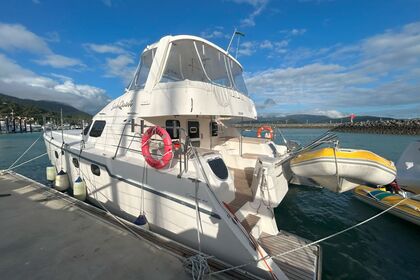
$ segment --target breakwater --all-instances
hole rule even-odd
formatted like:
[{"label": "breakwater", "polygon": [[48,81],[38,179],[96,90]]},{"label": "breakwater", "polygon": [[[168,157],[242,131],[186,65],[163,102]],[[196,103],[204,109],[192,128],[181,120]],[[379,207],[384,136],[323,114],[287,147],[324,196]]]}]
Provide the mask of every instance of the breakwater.
[{"label": "breakwater", "polygon": [[270,123],[244,123],[242,124],[238,124],[234,125],[239,129],[254,130],[256,130],[263,125],[267,125],[272,127],[273,129],[276,128],[311,128],[326,129],[330,129],[334,128],[340,124],[334,123],[319,123],[299,124],[290,124]]},{"label": "breakwater", "polygon": [[372,121],[349,123],[344,123],[337,126],[332,129],[333,131],[342,132],[364,133],[385,134],[408,135],[420,135],[420,120],[387,120],[385,121]]}]

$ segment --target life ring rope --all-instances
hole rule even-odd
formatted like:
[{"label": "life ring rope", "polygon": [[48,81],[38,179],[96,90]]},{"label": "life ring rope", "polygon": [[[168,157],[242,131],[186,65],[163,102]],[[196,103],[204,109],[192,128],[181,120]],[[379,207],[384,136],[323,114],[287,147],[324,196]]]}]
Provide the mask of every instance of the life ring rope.
[{"label": "life ring rope", "polygon": [[[163,128],[159,126],[151,127],[143,134],[141,148],[143,156],[148,164],[152,167],[159,169],[163,168],[169,164],[173,157],[172,140],[168,132]],[[162,138],[164,150],[164,152],[159,159],[153,157],[150,151],[150,143],[151,139],[154,135],[158,135]]]}]

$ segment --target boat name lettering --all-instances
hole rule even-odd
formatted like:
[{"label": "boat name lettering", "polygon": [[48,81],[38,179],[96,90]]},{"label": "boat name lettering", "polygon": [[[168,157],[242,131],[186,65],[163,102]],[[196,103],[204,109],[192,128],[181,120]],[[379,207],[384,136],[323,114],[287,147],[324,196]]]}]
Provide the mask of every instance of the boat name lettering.
[{"label": "boat name lettering", "polygon": [[134,103],[134,100],[132,99],[128,101],[122,100],[121,100],[112,106],[111,110],[117,109],[117,108],[121,110],[125,107],[132,107]]}]

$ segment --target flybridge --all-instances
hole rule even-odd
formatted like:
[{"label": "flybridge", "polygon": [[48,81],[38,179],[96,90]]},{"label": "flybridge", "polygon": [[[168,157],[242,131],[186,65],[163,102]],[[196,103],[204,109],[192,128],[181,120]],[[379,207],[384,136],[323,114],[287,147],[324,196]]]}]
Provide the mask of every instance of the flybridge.
[{"label": "flybridge", "polygon": [[243,94],[247,95],[247,89],[242,74],[242,67],[239,62],[219,47],[201,38],[192,36],[184,36],[179,36],[171,37],[167,45],[162,46],[162,40],[158,43],[146,48],[141,57],[141,62],[136,72],[134,79],[130,85],[130,89],[143,89],[151,73],[152,64],[156,57],[157,46],[168,48],[165,58],[163,56],[162,71],[158,77],[153,77],[161,83],[166,83],[182,81],[186,80],[203,82],[213,84],[235,90]]},{"label": "flybridge", "polygon": [[172,115],[196,115],[236,117],[256,119],[257,115],[254,103],[249,97],[243,76],[242,67],[238,61],[221,48],[208,41],[198,37],[185,35],[166,36],[143,51],[139,65],[126,93],[117,101],[113,101],[119,103],[133,100],[132,106],[123,107],[118,104],[112,104],[107,108],[116,112],[115,108],[124,109],[136,114],[140,117],[152,117]]}]

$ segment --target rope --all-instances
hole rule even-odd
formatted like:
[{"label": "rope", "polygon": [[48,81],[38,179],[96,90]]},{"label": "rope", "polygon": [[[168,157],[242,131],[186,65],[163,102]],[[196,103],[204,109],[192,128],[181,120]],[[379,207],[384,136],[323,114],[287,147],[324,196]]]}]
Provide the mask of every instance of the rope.
[{"label": "rope", "polygon": [[200,254],[197,254],[185,259],[184,263],[184,267],[187,271],[191,271],[192,279],[195,280],[210,279],[211,275],[210,270],[210,268],[207,261],[207,258]]},{"label": "rope", "polygon": [[12,163],[6,170],[11,170],[12,167],[27,153],[43,135],[42,133],[29,147],[25,150],[23,154],[21,154],[21,156]]},{"label": "rope", "polygon": [[[264,257],[254,261],[236,266],[210,273],[210,275],[214,275],[218,274],[232,270],[244,267],[248,265],[260,262],[269,258],[274,258],[283,256],[305,248],[315,245],[319,243],[337,236],[360,226],[377,218],[387,212],[391,210],[401,204],[409,198],[406,198],[377,214],[365,220],[347,228],[318,240],[297,248],[272,256],[268,255]],[[420,196],[420,194],[416,195],[411,197],[412,198],[419,196]]]},{"label": "rope", "polygon": [[40,155],[35,157],[20,164],[14,166],[10,168],[3,170],[1,171],[3,172],[7,172],[15,169],[23,165],[33,161],[46,155],[48,154],[46,153],[44,153]]}]

